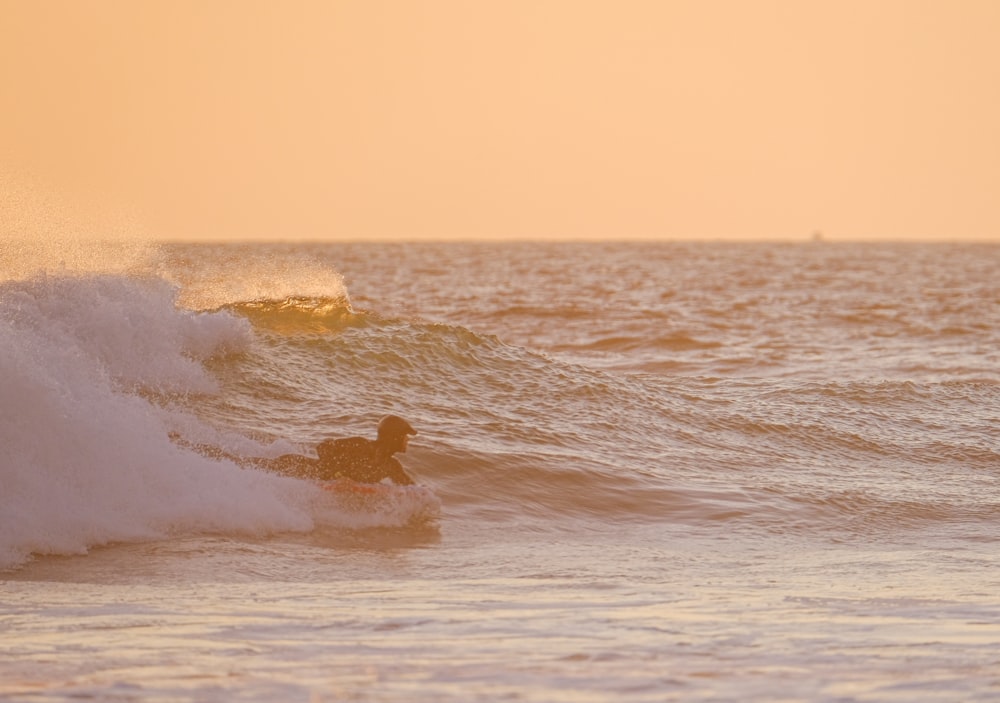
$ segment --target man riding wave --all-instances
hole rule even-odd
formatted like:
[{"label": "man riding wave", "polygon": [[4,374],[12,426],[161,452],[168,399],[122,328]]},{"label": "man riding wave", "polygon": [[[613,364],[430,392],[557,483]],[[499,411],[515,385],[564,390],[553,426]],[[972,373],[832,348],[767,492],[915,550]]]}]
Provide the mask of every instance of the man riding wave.
[{"label": "man riding wave", "polygon": [[413,485],[414,481],[393,454],[406,452],[410,436],[418,434],[411,424],[397,415],[385,415],[378,424],[376,440],[371,440],[361,437],[353,437],[325,440],[316,447],[317,458],[296,454],[287,454],[274,458],[253,458],[239,457],[213,447],[196,446],[195,449],[208,456],[228,459],[245,466],[253,466],[300,478],[329,482],[346,479],[361,483],[378,483],[387,478],[397,485]]},{"label": "man riding wave", "polygon": [[353,437],[323,441],[316,447],[317,459],[295,454],[283,455],[271,460],[262,460],[270,464],[268,468],[291,475],[325,482],[341,479],[348,479],[361,483],[378,483],[387,478],[397,485],[412,485],[414,481],[403,468],[401,464],[393,455],[406,452],[410,435],[418,434],[408,422],[397,415],[387,415],[379,421],[376,440],[369,440],[362,437]]}]

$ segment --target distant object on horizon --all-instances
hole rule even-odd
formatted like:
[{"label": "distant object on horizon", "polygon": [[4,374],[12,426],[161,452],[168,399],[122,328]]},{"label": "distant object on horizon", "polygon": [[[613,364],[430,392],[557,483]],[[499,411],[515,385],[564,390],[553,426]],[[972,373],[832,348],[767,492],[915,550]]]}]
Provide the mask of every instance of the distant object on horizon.
[{"label": "distant object on horizon", "polygon": [[820,242],[824,240],[824,234],[821,230],[817,229],[812,232],[811,237],[812,242]]}]

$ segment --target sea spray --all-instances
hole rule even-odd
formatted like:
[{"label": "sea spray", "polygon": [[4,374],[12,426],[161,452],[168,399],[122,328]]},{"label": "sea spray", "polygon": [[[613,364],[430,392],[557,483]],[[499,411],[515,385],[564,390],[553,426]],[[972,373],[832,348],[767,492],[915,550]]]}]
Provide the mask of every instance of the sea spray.
[{"label": "sea spray", "polygon": [[43,273],[59,275],[104,273],[136,275],[151,269],[159,255],[159,247],[126,212],[98,199],[88,198],[81,193],[71,194],[29,174],[14,172],[0,165],[0,281],[24,279]]},{"label": "sea spray", "polygon": [[227,305],[260,302],[276,302],[286,300],[318,300],[334,302],[338,307],[350,309],[350,301],[342,275],[332,267],[313,256],[307,251],[289,251],[289,247],[275,244],[253,246],[237,244],[227,247],[208,248],[199,251],[197,257],[188,256],[172,247],[164,248],[155,268],[156,274],[176,284],[180,291],[178,301],[185,308],[200,310],[214,310]]}]

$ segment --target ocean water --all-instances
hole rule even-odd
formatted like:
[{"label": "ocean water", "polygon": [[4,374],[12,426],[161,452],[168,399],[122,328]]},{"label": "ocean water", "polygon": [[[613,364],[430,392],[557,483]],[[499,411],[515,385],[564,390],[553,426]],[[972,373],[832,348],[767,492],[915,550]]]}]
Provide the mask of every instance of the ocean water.
[{"label": "ocean water", "polygon": [[[7,245],[0,262],[0,697],[4,701],[943,701],[1000,701],[1000,276],[1000,245],[945,244],[517,243],[163,245],[33,258],[31,247]],[[407,417],[419,430],[402,462],[420,483],[376,498],[334,495],[312,484],[203,456],[189,447],[206,444],[246,457],[310,451],[323,438],[373,433],[378,418],[389,411]]]}]

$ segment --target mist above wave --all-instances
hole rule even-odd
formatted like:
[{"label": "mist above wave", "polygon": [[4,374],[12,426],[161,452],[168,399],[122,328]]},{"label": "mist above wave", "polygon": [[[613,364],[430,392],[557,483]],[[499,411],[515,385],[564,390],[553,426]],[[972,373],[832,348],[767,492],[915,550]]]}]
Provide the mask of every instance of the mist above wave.
[{"label": "mist above wave", "polygon": [[230,305],[271,304],[292,304],[304,310],[308,301],[328,301],[350,310],[350,301],[343,277],[335,268],[319,260],[308,251],[275,244],[244,245],[234,244],[225,246],[165,247],[161,249],[162,257],[156,273],[179,286],[178,304],[191,309],[210,310]]}]

